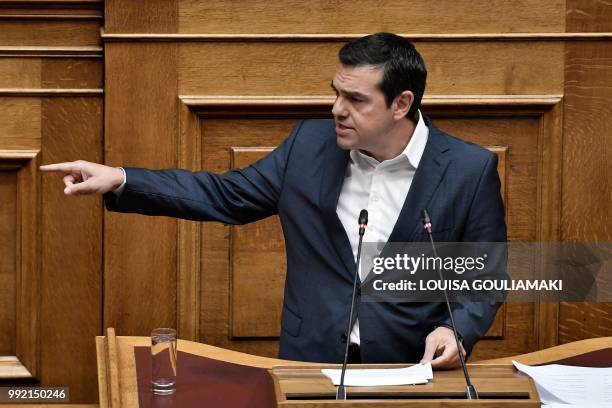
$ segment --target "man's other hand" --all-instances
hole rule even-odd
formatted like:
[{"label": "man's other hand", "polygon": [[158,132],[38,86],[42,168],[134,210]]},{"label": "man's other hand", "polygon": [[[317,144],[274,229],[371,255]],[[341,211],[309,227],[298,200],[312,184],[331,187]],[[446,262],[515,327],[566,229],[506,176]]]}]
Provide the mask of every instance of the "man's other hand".
[{"label": "man's other hand", "polygon": [[[446,327],[441,326],[432,331],[427,337],[426,340],[424,355],[420,363],[431,363],[432,368],[445,369],[452,369],[460,366],[460,360],[454,335],[452,330]],[[465,357],[466,352],[461,344],[461,351]]]},{"label": "man's other hand", "polygon": [[67,195],[85,195],[98,193],[103,194],[107,192],[115,190],[123,184],[124,178],[123,171],[119,168],[112,167],[80,160],[77,161],[52,164],[40,166],[40,170],[44,172],[59,172],[65,174],[63,181],[65,185],[64,193]]}]

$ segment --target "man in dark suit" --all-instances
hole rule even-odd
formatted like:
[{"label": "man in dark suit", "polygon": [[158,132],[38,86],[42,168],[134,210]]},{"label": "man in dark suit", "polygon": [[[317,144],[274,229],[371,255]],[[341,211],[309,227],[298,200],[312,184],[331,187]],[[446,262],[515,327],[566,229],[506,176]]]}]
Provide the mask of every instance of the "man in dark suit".
[{"label": "man in dark suit", "polygon": [[[349,311],[357,243],[357,217],[361,208],[368,208],[371,223],[363,240],[378,243],[426,240],[420,219],[420,210],[427,208],[434,222],[434,236],[443,241],[494,242],[507,240],[496,155],[484,149],[452,137],[439,130],[418,111],[425,87],[426,71],[422,58],[409,41],[392,34],[380,33],[361,38],[345,45],[340,52],[340,66],[331,83],[337,96],[332,111],[335,120],[306,120],[297,124],[288,138],[268,156],[246,168],[219,175],[203,172],[114,168],[81,161],[42,166],[42,170],[64,172],[65,193],[69,195],[103,193],[108,210],[243,225],[278,213],[284,231],[288,262],[279,354],[281,358],[325,362],[342,362],[346,340],[351,343],[352,362],[374,363],[431,361],[435,368],[452,368],[459,364],[458,352],[444,303],[356,302],[357,318],[348,340],[344,332]],[[453,312],[464,349],[469,352],[490,326],[499,303],[454,303]]]}]

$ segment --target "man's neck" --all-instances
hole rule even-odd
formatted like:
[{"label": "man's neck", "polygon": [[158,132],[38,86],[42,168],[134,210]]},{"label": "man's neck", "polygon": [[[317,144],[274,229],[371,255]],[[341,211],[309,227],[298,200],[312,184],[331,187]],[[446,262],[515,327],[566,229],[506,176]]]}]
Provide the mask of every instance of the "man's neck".
[{"label": "man's neck", "polygon": [[384,138],[389,142],[383,148],[375,152],[370,151],[366,152],[370,156],[381,162],[395,158],[403,152],[410,141],[416,128],[416,124],[411,120],[405,120],[399,122]]}]

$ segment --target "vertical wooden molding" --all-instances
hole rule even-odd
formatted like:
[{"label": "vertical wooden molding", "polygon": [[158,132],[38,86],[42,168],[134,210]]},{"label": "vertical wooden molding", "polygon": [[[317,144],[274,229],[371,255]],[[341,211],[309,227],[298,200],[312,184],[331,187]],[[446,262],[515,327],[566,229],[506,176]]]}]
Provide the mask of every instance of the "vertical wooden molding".
[{"label": "vertical wooden molding", "polygon": [[119,353],[117,341],[114,328],[108,328],[106,337],[105,338],[105,356],[107,371],[107,376],[108,394],[110,397],[110,408],[120,408],[121,406],[120,368]]},{"label": "vertical wooden molding", "polygon": [[[539,161],[540,165],[538,171],[538,219],[536,235],[538,242],[547,243],[557,243],[561,241],[561,197],[562,175],[562,143],[563,121],[563,105],[561,100],[542,116],[540,123],[540,131],[538,147]],[[535,326],[538,350],[558,345],[559,311],[559,302],[547,302],[538,302],[536,313],[536,326]]]},{"label": "vertical wooden molding", "polygon": [[[200,306],[201,246],[200,242],[201,232],[200,223],[186,220],[178,220],[177,247],[177,318],[178,334],[181,339],[199,341]],[[178,148],[178,167],[189,170],[196,171],[201,169],[202,155],[200,118],[183,103],[179,103],[178,109],[179,123]]]},{"label": "vertical wooden molding", "polygon": [[17,206],[16,221],[17,225],[16,250],[16,323],[15,360],[6,364],[0,360],[0,376],[9,376],[13,378],[37,378],[40,374],[40,238],[40,206],[38,165],[40,157],[40,150],[0,150],[0,162],[3,168],[18,170],[17,181]]}]

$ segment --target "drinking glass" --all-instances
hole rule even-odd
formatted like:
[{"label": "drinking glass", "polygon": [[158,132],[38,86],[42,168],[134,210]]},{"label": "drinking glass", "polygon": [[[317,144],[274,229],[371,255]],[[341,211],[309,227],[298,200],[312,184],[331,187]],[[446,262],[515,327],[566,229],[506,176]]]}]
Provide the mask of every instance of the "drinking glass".
[{"label": "drinking glass", "polygon": [[151,333],[151,384],[153,393],[159,395],[169,395],[174,393],[176,389],[176,381],[177,341],[176,330],[169,328],[156,328]]}]

